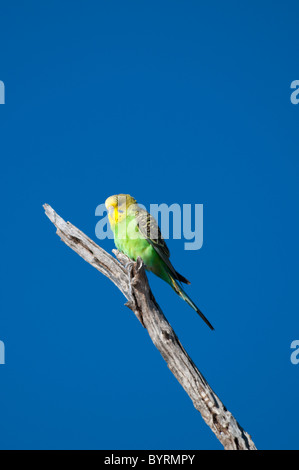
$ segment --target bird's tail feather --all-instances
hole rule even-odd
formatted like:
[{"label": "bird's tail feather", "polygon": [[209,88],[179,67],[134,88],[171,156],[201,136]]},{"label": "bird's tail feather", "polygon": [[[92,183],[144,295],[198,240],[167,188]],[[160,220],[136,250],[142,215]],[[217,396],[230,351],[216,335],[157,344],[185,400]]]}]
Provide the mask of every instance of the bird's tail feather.
[{"label": "bird's tail feather", "polygon": [[209,327],[212,331],[214,328],[204,315],[191,299],[185,292],[183,289],[170,274],[169,276],[171,280],[171,285],[175,291],[188,305],[194,309],[203,320]]},{"label": "bird's tail feather", "polygon": [[179,281],[187,284],[190,285],[190,281],[186,279],[186,278],[176,271],[176,279],[179,280]]}]

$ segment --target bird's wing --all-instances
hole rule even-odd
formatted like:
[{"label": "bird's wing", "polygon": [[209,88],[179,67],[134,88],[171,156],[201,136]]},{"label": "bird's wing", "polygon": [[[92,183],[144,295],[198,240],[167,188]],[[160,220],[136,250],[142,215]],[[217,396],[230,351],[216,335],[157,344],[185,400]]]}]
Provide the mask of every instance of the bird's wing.
[{"label": "bird's wing", "polygon": [[170,254],[169,250],[163,238],[159,227],[156,221],[152,215],[143,209],[138,209],[135,214],[138,228],[143,237],[152,245],[159,254],[166,258],[169,258]]},{"label": "bird's wing", "polygon": [[138,208],[135,214],[138,228],[143,237],[151,244],[157,253],[166,265],[170,272],[174,277],[176,279],[189,283],[183,276],[176,272],[169,259],[170,253],[165,241],[162,236],[160,229],[156,221],[153,216],[143,209]]}]

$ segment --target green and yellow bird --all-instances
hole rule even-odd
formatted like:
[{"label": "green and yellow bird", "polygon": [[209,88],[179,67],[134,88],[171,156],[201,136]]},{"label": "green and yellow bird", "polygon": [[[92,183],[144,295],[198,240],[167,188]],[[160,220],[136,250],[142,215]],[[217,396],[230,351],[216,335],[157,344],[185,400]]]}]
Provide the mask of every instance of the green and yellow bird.
[{"label": "green and yellow bird", "polygon": [[169,284],[181,298],[185,301],[196,311],[209,327],[213,330],[214,328],[203,314],[181,287],[180,282],[191,284],[188,280],[176,271],[169,260],[170,254],[169,250],[162,236],[156,220],[145,210],[140,207],[134,198],[129,195],[123,194],[110,196],[105,202],[105,206],[108,211],[108,216],[117,249],[127,255],[131,260],[136,261],[139,256],[142,259],[147,270],[151,271]]}]

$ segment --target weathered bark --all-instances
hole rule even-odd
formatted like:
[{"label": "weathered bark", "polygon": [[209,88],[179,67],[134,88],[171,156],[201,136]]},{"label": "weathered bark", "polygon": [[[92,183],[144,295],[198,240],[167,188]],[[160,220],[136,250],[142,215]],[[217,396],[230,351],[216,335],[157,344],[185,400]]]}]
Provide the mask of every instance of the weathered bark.
[{"label": "weathered bark", "polygon": [[70,223],[63,220],[49,205],[45,204],[44,208],[47,216],[57,228],[57,233],[64,242],[90,264],[107,277],[118,287],[127,299],[126,305],[133,311],[141,323],[147,330],[150,337],[166,362],[169,368],[191,399],[195,407],[201,414],[205,422],[215,434],[226,450],[257,450],[249,434],[245,432],[232,415],[225,407],[204,378],[184,349],[174,331],[158,305],[150,289],[142,261],[140,257],[135,264],[117,250],[113,250],[117,257],[118,261],[95,243],[82,232]]}]

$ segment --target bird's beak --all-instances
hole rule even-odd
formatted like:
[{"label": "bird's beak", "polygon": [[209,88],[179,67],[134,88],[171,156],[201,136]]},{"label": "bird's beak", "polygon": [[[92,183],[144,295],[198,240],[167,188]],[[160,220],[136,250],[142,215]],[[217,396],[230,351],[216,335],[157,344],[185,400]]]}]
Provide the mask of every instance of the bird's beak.
[{"label": "bird's beak", "polygon": [[114,209],[114,205],[113,207],[112,205],[107,208],[109,214],[112,215],[114,211],[115,207]]}]

